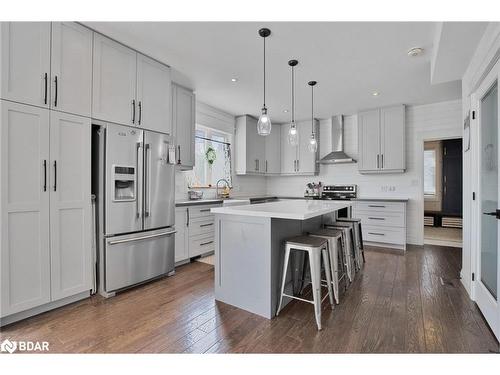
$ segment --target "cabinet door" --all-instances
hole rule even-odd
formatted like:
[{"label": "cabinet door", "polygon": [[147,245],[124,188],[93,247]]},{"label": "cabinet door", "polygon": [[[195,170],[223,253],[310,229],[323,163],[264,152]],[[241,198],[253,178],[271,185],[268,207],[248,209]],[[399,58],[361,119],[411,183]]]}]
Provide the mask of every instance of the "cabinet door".
[{"label": "cabinet door", "polygon": [[175,140],[177,147],[177,159],[182,167],[194,167],[195,155],[194,139],[195,133],[195,96],[193,92],[177,85],[173,85],[173,121],[175,125]]},{"label": "cabinet door", "polygon": [[250,116],[246,116],[246,133],[247,137],[246,141],[247,143],[246,147],[247,153],[247,172],[251,172],[259,174],[265,173],[265,149],[266,137],[259,135],[257,131],[257,120]]},{"label": "cabinet door", "polygon": [[175,235],[175,262],[179,262],[185,260],[189,258],[188,243],[188,207],[180,207],[175,209],[175,228],[177,232]]},{"label": "cabinet door", "polygon": [[377,171],[380,167],[380,110],[375,110],[364,112],[358,114],[358,150],[359,154],[358,169],[361,171]]},{"label": "cabinet door", "polygon": [[[299,174],[314,174],[316,171],[316,163],[318,156],[319,151],[313,152],[309,151],[309,143],[312,130],[310,121],[305,121],[297,123],[297,127],[299,136],[299,142],[297,162],[297,170]],[[319,136],[318,128],[318,124],[315,120],[314,127],[316,136]],[[319,139],[317,137],[317,139],[319,145]]]},{"label": "cabinet door", "polygon": [[32,105],[48,107],[50,95],[50,22],[1,22],[1,73],[0,88],[1,98]]},{"label": "cabinet door", "polygon": [[143,55],[137,53],[137,100],[138,112],[137,125],[147,129],[172,135],[171,97],[172,93],[170,68]]},{"label": "cabinet door", "polygon": [[52,27],[51,79],[51,108],[61,111],[84,116],[90,117],[91,113],[92,83],[92,31],[84,27],[73,22],[53,22]]},{"label": "cabinet door", "polygon": [[288,133],[290,126],[289,124],[285,125],[281,125],[281,136],[280,153],[281,159],[280,163],[281,167],[281,174],[292,174],[296,173],[297,147],[298,146],[292,146],[288,141]]},{"label": "cabinet door", "polygon": [[51,111],[50,128],[50,210],[51,242],[51,281],[52,301],[67,297],[91,289],[91,160],[91,126],[90,119],[83,117]]},{"label": "cabinet door", "polygon": [[99,34],[94,33],[93,72],[92,117],[98,119],[126,125],[135,125],[138,118],[138,112],[136,100],[136,52]]},{"label": "cabinet door", "polygon": [[1,224],[0,228],[1,254],[1,309],[0,313],[2,317],[41,305],[50,301],[50,265],[49,242],[49,197],[48,174],[49,152],[49,111],[45,109],[9,102],[1,100],[1,153],[0,170],[1,178],[0,199]]},{"label": "cabinet door", "polygon": [[280,173],[281,161],[281,125],[273,125],[271,134],[265,137],[265,158],[264,171],[266,174],[275,175]]},{"label": "cabinet door", "polygon": [[380,168],[386,171],[403,171],[405,168],[405,109],[403,105],[394,107],[382,108],[380,111],[381,134],[380,159]]}]

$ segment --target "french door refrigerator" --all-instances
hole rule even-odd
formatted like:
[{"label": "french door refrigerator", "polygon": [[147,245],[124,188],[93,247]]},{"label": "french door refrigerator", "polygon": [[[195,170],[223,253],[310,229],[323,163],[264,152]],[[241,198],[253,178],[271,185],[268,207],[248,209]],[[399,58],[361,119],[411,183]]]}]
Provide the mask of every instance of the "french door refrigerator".
[{"label": "french door refrigerator", "polygon": [[96,196],[98,245],[98,269],[99,293],[106,297],[112,296],[118,291],[154,278],[172,273],[174,269],[174,215],[175,211],[174,192],[174,156],[172,140],[169,135],[108,123],[93,125],[93,191]]}]

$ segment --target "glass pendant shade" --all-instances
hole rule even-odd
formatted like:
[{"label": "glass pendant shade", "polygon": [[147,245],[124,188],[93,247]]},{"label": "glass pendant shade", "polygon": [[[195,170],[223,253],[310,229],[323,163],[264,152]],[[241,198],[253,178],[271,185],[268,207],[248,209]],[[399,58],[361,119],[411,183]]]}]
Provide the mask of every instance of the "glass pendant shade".
[{"label": "glass pendant shade", "polygon": [[318,145],[316,137],[314,133],[312,133],[309,140],[308,148],[310,152],[314,153],[317,151],[318,147]]},{"label": "glass pendant shade", "polygon": [[271,121],[267,113],[267,108],[263,106],[262,111],[261,116],[260,116],[257,124],[257,128],[258,134],[262,136],[266,136],[270,134],[271,132],[271,128],[272,126]]},{"label": "glass pendant shade", "polygon": [[288,138],[289,144],[293,146],[297,146],[299,142],[299,139],[297,127],[295,122],[291,122],[290,125],[290,127],[288,133]]}]

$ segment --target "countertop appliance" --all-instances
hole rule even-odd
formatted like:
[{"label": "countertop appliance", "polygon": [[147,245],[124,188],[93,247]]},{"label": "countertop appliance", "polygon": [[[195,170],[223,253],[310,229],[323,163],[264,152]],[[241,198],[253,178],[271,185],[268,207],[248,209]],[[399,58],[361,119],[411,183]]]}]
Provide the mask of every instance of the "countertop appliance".
[{"label": "countertop appliance", "polygon": [[170,149],[174,147],[171,137],[167,135],[130,127],[106,123],[95,123],[92,130],[92,188],[97,202],[98,286],[99,293],[106,297],[112,296],[118,291],[160,276],[167,275],[174,271],[175,195],[174,179],[175,171],[174,166],[175,160],[169,160]]}]

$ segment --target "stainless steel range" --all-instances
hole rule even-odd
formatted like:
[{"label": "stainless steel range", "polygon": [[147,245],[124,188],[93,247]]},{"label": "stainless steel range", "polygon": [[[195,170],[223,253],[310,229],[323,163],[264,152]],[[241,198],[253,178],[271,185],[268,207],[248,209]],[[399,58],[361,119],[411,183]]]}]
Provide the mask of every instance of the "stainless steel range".
[{"label": "stainless steel range", "polygon": [[320,199],[327,200],[351,200],[357,198],[357,185],[354,184],[350,185],[325,185],[322,190],[322,195],[321,193]]}]

